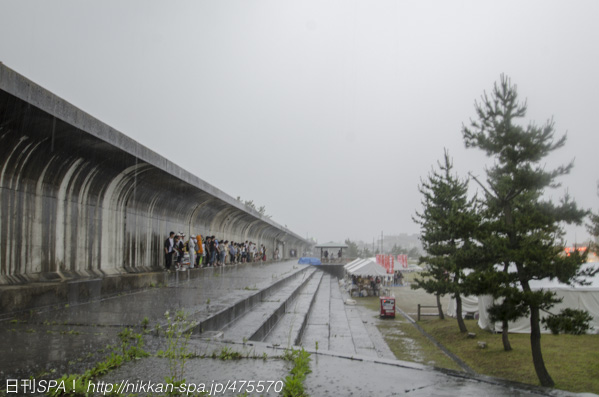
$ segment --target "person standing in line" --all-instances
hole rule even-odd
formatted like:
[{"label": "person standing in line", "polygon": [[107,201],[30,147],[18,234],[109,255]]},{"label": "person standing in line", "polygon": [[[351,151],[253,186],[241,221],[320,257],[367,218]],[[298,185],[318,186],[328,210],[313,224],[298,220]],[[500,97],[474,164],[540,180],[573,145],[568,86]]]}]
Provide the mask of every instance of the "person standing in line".
[{"label": "person standing in line", "polygon": [[196,239],[196,256],[197,254],[196,261],[196,265],[199,269],[200,268],[202,267],[203,257],[204,251],[202,238],[200,234],[197,234]]},{"label": "person standing in line", "polygon": [[249,254],[250,262],[254,262],[255,260],[255,253],[254,251],[255,247],[254,243],[250,241],[249,246]]},{"label": "person standing in line", "polygon": [[207,236],[205,242],[204,246],[205,250],[205,256],[206,266],[209,267],[212,265],[211,260],[212,255],[211,254],[211,248],[212,244],[211,240],[211,236]]},{"label": "person standing in line", "polygon": [[212,240],[214,244],[214,261],[213,259],[214,266],[219,266],[221,265],[220,260],[220,254],[221,244],[218,239],[214,236],[212,236]]},{"label": "person standing in line", "polygon": [[218,266],[218,241],[215,236],[210,236],[210,264],[213,266]]},{"label": "person standing in line", "polygon": [[165,262],[165,271],[170,271],[170,268],[172,264],[173,251],[174,247],[174,238],[175,234],[172,230],[169,234],[169,237],[165,240],[164,244]]},{"label": "person standing in line", "polygon": [[180,267],[180,265],[183,258],[183,245],[180,239],[181,239],[181,235],[177,234],[174,238],[174,244],[173,249],[176,255],[175,268],[177,271]]},{"label": "person standing in line", "polygon": [[230,262],[231,264],[235,264],[235,256],[236,254],[235,249],[236,243],[232,241],[229,244],[229,250]]},{"label": "person standing in line", "polygon": [[196,245],[195,241],[195,237],[194,235],[190,235],[190,237],[187,243],[187,250],[189,254],[190,260],[190,268],[194,268],[195,266]]},{"label": "person standing in line", "polygon": [[229,244],[228,240],[225,240],[221,245],[220,253],[222,266],[225,266],[228,252],[228,248]]}]

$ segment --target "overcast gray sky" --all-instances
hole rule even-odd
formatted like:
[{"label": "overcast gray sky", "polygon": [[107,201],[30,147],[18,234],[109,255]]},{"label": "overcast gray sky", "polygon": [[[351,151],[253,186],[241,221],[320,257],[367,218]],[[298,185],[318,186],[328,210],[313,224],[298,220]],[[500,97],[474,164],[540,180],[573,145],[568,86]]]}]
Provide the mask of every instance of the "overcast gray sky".
[{"label": "overcast gray sky", "polygon": [[[521,99],[528,99],[529,119],[541,123],[554,116],[558,133],[568,133],[567,145],[548,159],[548,168],[576,158],[573,173],[561,179],[563,187],[550,193],[556,200],[567,190],[581,206],[597,210],[599,90],[599,1],[282,1],[54,1],[0,0],[0,61],[20,73],[225,192],[265,206],[272,219],[299,234],[323,241],[350,239],[370,241],[381,234],[418,233],[411,217],[420,206],[419,183],[448,149],[461,176],[470,171],[483,176],[486,159],[479,151],[464,148],[460,127],[474,115],[474,103],[504,72],[518,86]],[[585,227],[567,229],[569,242],[588,238]]]}]

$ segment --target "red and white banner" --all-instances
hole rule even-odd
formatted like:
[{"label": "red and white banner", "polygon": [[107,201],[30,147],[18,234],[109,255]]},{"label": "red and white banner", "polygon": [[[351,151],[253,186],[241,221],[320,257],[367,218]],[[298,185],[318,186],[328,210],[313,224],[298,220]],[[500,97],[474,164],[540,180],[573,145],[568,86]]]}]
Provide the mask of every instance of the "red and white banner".
[{"label": "red and white banner", "polygon": [[402,267],[404,268],[408,268],[408,260],[407,255],[398,255],[398,262],[401,263]]}]

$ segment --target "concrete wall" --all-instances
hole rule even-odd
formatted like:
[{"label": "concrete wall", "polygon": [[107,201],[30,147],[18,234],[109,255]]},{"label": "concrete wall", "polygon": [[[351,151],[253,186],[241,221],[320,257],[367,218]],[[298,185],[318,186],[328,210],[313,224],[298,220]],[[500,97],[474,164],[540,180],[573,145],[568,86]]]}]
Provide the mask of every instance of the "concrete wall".
[{"label": "concrete wall", "polygon": [[163,267],[162,245],[170,230],[215,235],[222,239],[237,241],[249,240],[266,246],[270,258],[276,247],[284,244],[283,255],[294,249],[301,253],[309,247],[310,242],[295,234],[117,131],[0,64],[0,284],[17,284],[35,281],[58,280],[157,270]]}]

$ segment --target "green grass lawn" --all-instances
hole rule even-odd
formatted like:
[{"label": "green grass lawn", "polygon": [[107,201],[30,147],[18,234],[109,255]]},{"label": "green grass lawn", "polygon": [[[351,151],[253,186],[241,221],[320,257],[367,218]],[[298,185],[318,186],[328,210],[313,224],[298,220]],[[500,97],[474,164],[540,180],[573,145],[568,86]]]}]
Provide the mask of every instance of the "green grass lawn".
[{"label": "green grass lawn", "polygon": [[[426,318],[418,323],[422,328],[479,374],[487,375],[524,383],[539,385],[532,361],[529,334],[510,334],[510,340],[513,350],[509,352],[504,352],[500,334],[492,334],[479,328],[475,320],[466,320],[468,331],[476,333],[476,338],[470,339],[460,333],[455,319]],[[556,384],[555,388],[575,392],[589,392],[599,394],[599,335],[561,335],[543,334],[541,339],[543,355],[546,367]],[[417,362],[438,367],[460,370],[459,366],[437,348],[410,323],[403,319],[402,315],[397,315],[395,320],[377,320],[377,325],[390,348],[398,359]],[[415,312],[416,303],[431,304],[435,299],[421,290],[413,290],[405,287],[396,290],[396,304],[405,312]],[[379,309],[379,300],[375,297],[370,298],[358,298],[357,302],[373,311],[373,316],[377,316]],[[478,348],[478,341],[487,341],[487,349]],[[406,274],[406,281],[412,281],[414,274]]]},{"label": "green grass lawn", "polygon": [[[504,351],[500,334],[494,334],[481,330],[474,320],[465,320],[469,331],[477,334],[476,338],[470,339],[459,332],[456,320],[450,318],[445,320],[434,319],[418,322],[421,327],[449,350],[459,357],[478,373],[530,384],[538,385],[539,383],[533,367],[529,334],[510,334],[509,338],[513,349],[510,353]],[[543,334],[541,339],[543,356],[548,371],[556,383],[556,388],[575,392],[586,392],[599,393],[599,335],[559,335]],[[478,346],[477,341],[487,341],[487,348],[481,350]]]}]

